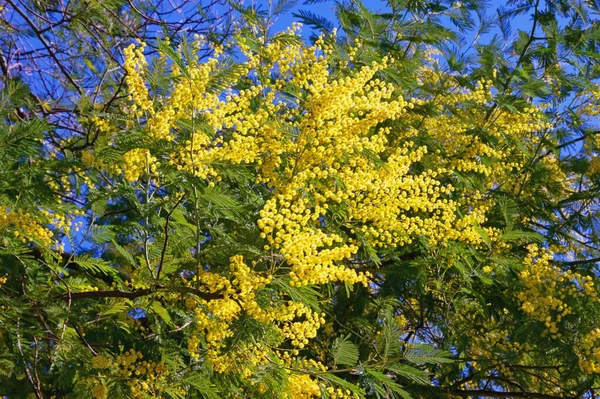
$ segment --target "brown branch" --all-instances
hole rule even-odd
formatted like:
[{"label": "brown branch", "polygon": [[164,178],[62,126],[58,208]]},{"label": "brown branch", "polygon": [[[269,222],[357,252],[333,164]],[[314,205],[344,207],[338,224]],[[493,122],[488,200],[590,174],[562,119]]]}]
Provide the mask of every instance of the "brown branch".
[{"label": "brown branch", "polygon": [[[596,130],[598,131],[593,131],[571,140],[563,143],[557,146],[556,149],[561,149],[572,145],[575,144],[580,141],[584,140],[589,137],[595,135],[600,134],[600,130]],[[550,149],[548,152],[552,152]],[[543,154],[546,155],[548,154]]]},{"label": "brown branch", "polygon": [[28,363],[25,357],[24,352],[22,348],[21,336],[19,331],[20,325],[20,319],[17,319],[17,331],[16,335],[17,341],[17,346],[20,354],[22,358],[24,364],[24,368],[27,378],[31,385],[36,398],[37,399],[43,399],[39,386],[35,382],[33,378],[32,374],[27,363]]},{"label": "brown branch", "polygon": [[519,391],[505,392],[501,391],[485,390],[451,390],[446,392],[451,396],[470,397],[479,397],[502,398],[516,398],[539,399],[570,399],[574,397],[561,396],[557,396],[532,392]]},{"label": "brown branch", "polygon": [[193,321],[191,320],[182,325],[182,326],[174,328],[174,329],[167,331],[163,333],[153,333],[143,337],[144,338],[140,340],[147,340],[155,338],[160,336],[174,333],[179,332],[183,330],[193,323]]},{"label": "brown branch", "polygon": [[117,343],[94,343],[88,344],[92,347],[99,348],[109,348],[123,345],[127,346],[135,343],[145,341],[156,338],[156,337],[163,336],[174,333],[179,332],[183,330],[189,326],[195,321],[192,320],[185,323],[181,326],[165,332],[161,333],[154,333],[144,336],[140,338],[128,341],[120,341]]},{"label": "brown branch", "polygon": [[203,299],[208,300],[222,298],[222,294],[205,292],[195,288],[189,287],[170,287],[156,286],[156,287],[137,290],[133,291],[111,290],[86,291],[78,292],[64,293],[61,295],[62,299],[76,301],[74,300],[97,298],[119,298],[134,299],[156,293],[160,291],[167,291],[193,294]]},{"label": "brown branch", "polygon": [[39,355],[39,345],[37,337],[33,337],[34,345],[34,357],[33,372],[33,376],[34,376],[37,389],[40,392],[42,392],[41,386],[41,382],[38,371]]},{"label": "brown branch", "polygon": [[155,19],[145,14],[136,7],[134,3],[130,0],[128,0],[128,3],[131,8],[140,16],[147,21],[156,24],[162,25],[165,21]]},{"label": "brown branch", "polygon": [[77,334],[82,342],[90,351],[94,356],[98,356],[98,352],[92,348],[85,338],[83,334],[81,332],[78,326],[75,325],[74,328]]},{"label": "brown branch", "polygon": [[168,244],[169,236],[169,231],[168,231],[170,219],[172,214],[179,205],[182,202],[186,195],[186,192],[182,196],[173,207],[173,209],[167,214],[164,230],[165,234],[165,238],[163,247],[161,252],[160,261],[158,267],[156,278],[158,280],[160,279],[160,275],[163,268],[164,260]]},{"label": "brown branch", "polygon": [[81,96],[83,93],[81,87],[77,84],[65,67],[57,57],[54,50],[46,40],[34,22],[30,19],[26,13],[22,10],[11,0],[6,0],[14,9],[27,23],[45,48],[48,52],[48,54],[53,60],[64,76],[74,87]]},{"label": "brown branch", "polygon": [[0,53],[0,69],[6,81],[9,79],[9,73],[8,62],[4,56],[4,55]]},{"label": "brown branch", "polygon": [[572,266],[585,264],[594,263],[600,262],[600,257],[599,257],[594,258],[581,260],[565,261],[553,261],[553,263],[564,266]]},{"label": "brown branch", "polygon": [[[538,10],[539,6],[540,0],[536,0],[534,7],[533,22],[532,29],[529,36],[528,40],[525,44],[521,52],[513,70],[509,75],[507,80],[503,85],[504,87],[501,94],[506,94],[516,74],[517,69],[520,68],[521,64],[525,59],[526,54],[533,42],[535,37],[535,32],[537,28],[539,12]],[[489,121],[491,117],[494,112],[499,106],[497,100],[488,111],[485,117],[485,122]]]}]

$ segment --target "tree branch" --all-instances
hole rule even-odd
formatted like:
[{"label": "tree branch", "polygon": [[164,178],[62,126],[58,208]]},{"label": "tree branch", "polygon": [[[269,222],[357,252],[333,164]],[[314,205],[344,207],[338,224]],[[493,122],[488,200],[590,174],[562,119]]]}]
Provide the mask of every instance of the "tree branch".
[{"label": "tree branch", "polygon": [[594,258],[581,260],[565,261],[553,261],[553,263],[564,266],[572,266],[586,264],[595,263],[600,262],[600,257],[599,257]]},{"label": "tree branch", "polygon": [[43,399],[39,385],[37,385],[33,378],[32,374],[29,368],[27,360],[25,357],[24,352],[22,348],[21,336],[19,331],[20,325],[20,319],[17,319],[17,332],[16,336],[17,340],[17,346],[20,354],[22,358],[24,364],[24,368],[27,378],[31,385],[36,399]]},{"label": "tree branch", "polygon": [[173,207],[173,208],[167,215],[164,229],[165,237],[164,244],[161,252],[160,261],[158,267],[156,278],[158,280],[160,279],[160,275],[163,269],[164,259],[166,252],[168,244],[169,236],[169,231],[168,231],[170,219],[172,214],[179,205],[182,202],[186,195],[186,192],[182,196]]},{"label": "tree branch", "polygon": [[74,328],[81,341],[90,351],[94,356],[98,356],[98,352],[92,348],[85,338],[84,336],[77,325],[75,325]]},{"label": "tree branch", "polygon": [[194,294],[199,297],[206,300],[211,300],[221,298],[223,294],[205,292],[195,288],[189,287],[169,287],[158,286],[154,287],[132,291],[112,290],[107,290],[89,291],[65,293],[61,295],[62,299],[67,300],[76,301],[74,300],[97,298],[122,298],[133,299],[153,294],[160,291],[168,291]]},{"label": "tree branch", "polygon": [[451,396],[470,397],[479,397],[502,398],[516,398],[539,399],[570,399],[574,397],[559,396],[530,392],[520,391],[514,392],[508,392],[488,390],[451,390],[446,392]]},{"label": "tree branch", "polygon": [[65,67],[57,57],[54,50],[49,44],[44,37],[34,22],[30,19],[26,13],[22,10],[11,0],[6,0],[14,9],[27,23],[48,52],[48,54],[54,61],[64,76],[74,87],[81,96],[83,93],[83,91],[79,85],[75,81]]}]

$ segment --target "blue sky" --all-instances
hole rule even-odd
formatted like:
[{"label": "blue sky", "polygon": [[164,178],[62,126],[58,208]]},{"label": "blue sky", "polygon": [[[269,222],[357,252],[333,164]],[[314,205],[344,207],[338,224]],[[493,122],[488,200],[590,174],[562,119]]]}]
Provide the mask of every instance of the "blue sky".
[{"label": "blue sky", "polygon": [[[290,0],[287,4],[295,4],[290,10],[278,16],[273,27],[273,32],[276,32],[284,30],[294,22],[299,20],[293,14],[302,10],[306,10],[318,15],[326,18],[333,22],[337,26],[335,14],[335,1],[329,0],[330,1],[324,0],[321,2],[313,4],[305,5],[303,0],[293,1],[295,0]],[[372,11],[383,11],[387,2],[378,0],[363,0],[364,4]],[[259,0],[254,3],[266,10],[269,6],[269,0]],[[309,33],[309,28],[305,27],[303,34],[308,35]],[[278,1],[273,0],[273,4]]]},{"label": "blue sky", "polygon": [[[335,0],[321,0],[313,4],[304,4],[306,0],[289,0],[287,4],[291,6],[288,10],[278,16],[272,28],[272,33],[282,31],[299,19],[293,15],[302,10],[306,10],[318,15],[326,18],[338,26],[335,14]],[[519,28],[528,32],[531,27],[532,16],[526,14],[515,16],[511,22],[512,28],[512,35],[515,36]],[[376,12],[385,12],[387,5],[386,0],[362,0],[363,4],[370,10]],[[279,2],[276,0],[240,0],[246,6],[253,4],[263,10],[268,10],[270,5]],[[487,2],[486,13],[490,16],[495,16],[497,9],[506,6],[506,1],[492,0]],[[489,33],[479,38],[478,43],[484,43],[489,42],[495,34],[501,36],[500,27],[494,27]],[[310,36],[310,27],[304,27],[302,34],[306,37]],[[474,36],[474,31],[470,34],[467,34],[466,41],[470,44]],[[512,40],[506,42],[507,46],[511,44]]]}]

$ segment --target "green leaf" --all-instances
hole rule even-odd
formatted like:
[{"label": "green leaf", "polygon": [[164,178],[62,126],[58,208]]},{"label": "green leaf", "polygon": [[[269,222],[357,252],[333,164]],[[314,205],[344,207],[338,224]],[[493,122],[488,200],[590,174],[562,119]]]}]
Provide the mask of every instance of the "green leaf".
[{"label": "green leaf", "polygon": [[8,376],[11,373],[15,366],[15,364],[11,361],[7,359],[0,359],[0,375]]},{"label": "green leaf", "polygon": [[83,60],[86,65],[93,73],[97,73],[97,70],[93,63],[87,58],[83,58]]},{"label": "green leaf", "polygon": [[444,350],[435,349],[430,345],[419,345],[408,348],[404,353],[403,356],[407,361],[420,365],[423,364],[432,364],[451,363],[454,361],[450,357],[450,353]]},{"label": "green leaf", "polygon": [[490,247],[491,249],[491,240],[486,230],[485,230],[478,225],[474,225],[473,228],[487,245],[489,249]]},{"label": "green leaf", "polygon": [[307,25],[311,26],[320,31],[327,32],[331,32],[335,27],[333,23],[326,18],[322,16],[307,10],[300,10],[296,13],[291,14],[297,18],[303,23]]},{"label": "green leaf", "polygon": [[359,357],[359,350],[358,346],[350,341],[350,334],[348,336],[336,338],[333,344],[332,350],[333,354],[333,360],[335,364],[340,365],[354,366],[357,362]]},{"label": "green leaf", "polygon": [[130,300],[124,299],[126,300],[121,299],[117,301],[115,300],[111,300],[108,307],[104,310],[100,311],[99,314],[103,316],[107,316],[124,313],[130,310],[133,306]]},{"label": "green leaf", "polygon": [[339,377],[333,374],[327,373],[321,373],[323,374],[318,374],[318,378],[328,382],[335,386],[339,386],[343,390],[349,390],[355,395],[359,397],[364,397],[364,390],[354,384]]},{"label": "green leaf", "polygon": [[502,232],[501,238],[506,241],[509,242],[521,241],[521,240],[525,241],[529,241],[542,242],[543,238],[539,233],[517,230],[506,230]]},{"label": "green leaf", "polygon": [[96,277],[106,276],[111,278],[113,282],[114,281],[121,281],[120,277],[113,267],[107,262],[101,259],[94,258],[87,256],[84,255],[80,256],[75,256],[66,266],[67,268],[72,265],[75,267],[87,272],[92,275]]},{"label": "green leaf", "polygon": [[243,213],[243,208],[239,202],[229,193],[223,188],[217,186],[212,188],[208,187],[204,189],[202,193],[198,195],[199,202],[207,214],[217,217],[226,218],[232,221],[241,221],[241,216]]},{"label": "green leaf", "polygon": [[294,287],[290,286],[287,282],[281,279],[274,279],[271,284],[276,289],[285,293],[289,296],[292,301],[302,303],[308,306],[312,309],[316,311],[320,310],[319,300],[322,295],[312,287],[308,286]]},{"label": "green leaf", "polygon": [[188,68],[186,64],[179,53],[172,48],[170,44],[169,44],[163,40],[157,39],[157,46],[160,52],[166,56],[175,63],[181,72],[187,79],[191,79],[191,75]]},{"label": "green leaf", "polygon": [[122,256],[128,261],[130,266],[134,266],[138,264],[137,263],[131,253],[124,248],[114,240],[110,241],[114,247],[119,253]]},{"label": "green leaf", "polygon": [[208,379],[198,373],[191,373],[183,377],[182,380],[184,383],[189,385],[197,390],[200,395],[205,399],[221,399],[222,397],[219,391],[215,385]]},{"label": "green leaf", "polygon": [[[394,381],[386,375],[380,372],[370,369],[366,370],[368,376],[372,377],[375,382],[382,385],[385,389],[386,397],[392,398],[396,398],[400,397],[404,399],[412,399],[411,395],[403,389],[403,387]],[[378,396],[381,394],[377,390]]]},{"label": "green leaf", "polygon": [[297,0],[278,0],[273,8],[273,10],[272,14],[275,15],[285,13],[293,9],[297,2]]},{"label": "green leaf", "polygon": [[414,383],[421,385],[432,385],[431,377],[430,373],[405,364],[400,364],[396,363],[389,365],[386,367],[390,372],[407,379]]}]

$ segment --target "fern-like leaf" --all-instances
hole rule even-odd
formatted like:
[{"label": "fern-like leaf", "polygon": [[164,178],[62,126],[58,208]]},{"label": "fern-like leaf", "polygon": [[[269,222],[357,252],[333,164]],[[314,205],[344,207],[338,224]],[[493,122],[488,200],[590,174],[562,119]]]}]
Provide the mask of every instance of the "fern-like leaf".
[{"label": "fern-like leaf", "polygon": [[358,346],[350,341],[350,336],[343,337],[337,338],[334,342],[332,350],[333,350],[333,360],[335,364],[339,365],[343,365],[352,366],[356,364],[359,358],[359,350]]}]

